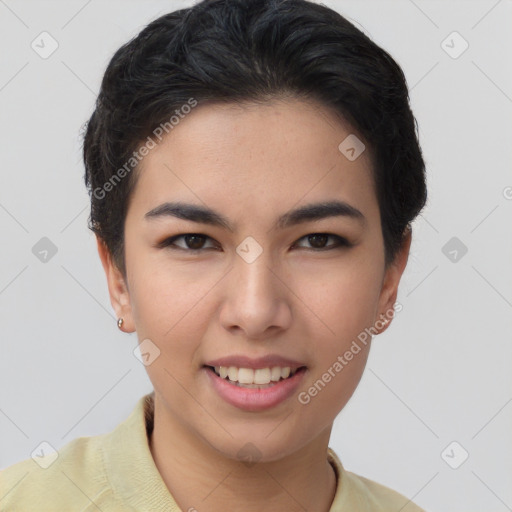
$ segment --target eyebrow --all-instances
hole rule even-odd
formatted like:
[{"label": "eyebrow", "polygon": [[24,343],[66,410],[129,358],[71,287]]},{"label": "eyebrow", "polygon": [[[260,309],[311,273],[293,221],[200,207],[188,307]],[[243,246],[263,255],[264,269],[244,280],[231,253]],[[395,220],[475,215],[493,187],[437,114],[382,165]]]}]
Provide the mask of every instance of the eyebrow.
[{"label": "eyebrow", "polygon": [[[360,210],[343,201],[336,200],[309,204],[287,212],[278,218],[273,228],[284,229],[299,224],[331,217],[346,217],[357,221],[364,225],[366,224],[366,218]],[[216,211],[201,205],[179,202],[166,202],[152,209],[145,214],[145,218],[149,220],[168,217],[173,217],[194,222],[201,223],[224,228],[234,233],[234,227],[228,219]]]}]

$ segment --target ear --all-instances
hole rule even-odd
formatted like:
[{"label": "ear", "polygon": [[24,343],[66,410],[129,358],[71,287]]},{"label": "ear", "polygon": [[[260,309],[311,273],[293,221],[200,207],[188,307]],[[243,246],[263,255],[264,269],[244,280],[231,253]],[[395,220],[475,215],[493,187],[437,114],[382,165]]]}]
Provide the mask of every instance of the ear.
[{"label": "ear", "polygon": [[412,238],[412,229],[408,229],[403,241],[402,246],[393,261],[386,270],[379,300],[379,307],[378,309],[379,317],[375,319],[374,327],[379,335],[386,330],[391,323],[393,316],[385,313],[394,310],[399,283],[407,264]]},{"label": "ear", "polygon": [[111,303],[116,313],[117,318],[123,318],[123,322],[121,330],[125,332],[133,332],[135,331],[128,287],[121,272],[113,261],[109,250],[106,245],[100,237],[96,236],[98,252],[106,275],[110,298]]}]

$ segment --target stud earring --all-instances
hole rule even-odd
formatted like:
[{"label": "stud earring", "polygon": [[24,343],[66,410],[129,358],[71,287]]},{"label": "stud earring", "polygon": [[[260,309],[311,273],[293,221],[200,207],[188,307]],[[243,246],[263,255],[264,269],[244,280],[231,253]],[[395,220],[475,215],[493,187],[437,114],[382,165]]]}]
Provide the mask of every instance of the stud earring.
[{"label": "stud earring", "polygon": [[124,320],[122,317],[117,320],[117,325],[120,330],[122,330],[122,327]]}]

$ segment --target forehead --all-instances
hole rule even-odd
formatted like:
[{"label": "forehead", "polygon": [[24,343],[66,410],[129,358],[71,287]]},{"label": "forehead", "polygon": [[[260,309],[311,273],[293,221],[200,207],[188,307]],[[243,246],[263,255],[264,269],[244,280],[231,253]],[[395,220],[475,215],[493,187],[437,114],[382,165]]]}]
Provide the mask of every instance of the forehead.
[{"label": "forehead", "polygon": [[377,206],[369,152],[365,150],[356,160],[350,161],[339,148],[341,142],[354,135],[351,127],[332,112],[317,103],[295,99],[286,99],[263,103],[199,105],[183,118],[140,163],[139,178],[132,201],[134,207],[148,210],[162,202],[176,199],[203,203],[218,210],[229,206],[236,215],[251,209],[254,215],[263,210],[285,209],[303,202],[339,199],[358,204],[359,209],[373,210]]}]

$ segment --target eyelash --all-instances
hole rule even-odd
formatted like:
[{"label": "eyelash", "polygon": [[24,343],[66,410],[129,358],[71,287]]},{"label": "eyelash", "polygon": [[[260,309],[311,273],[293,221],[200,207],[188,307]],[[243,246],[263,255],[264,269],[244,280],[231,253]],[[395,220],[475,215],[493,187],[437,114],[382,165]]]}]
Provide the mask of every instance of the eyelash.
[{"label": "eyelash", "polygon": [[[177,240],[189,236],[201,237],[206,240],[213,240],[212,238],[206,235],[198,233],[186,233],[184,234],[170,237],[164,240],[157,245],[158,248],[168,248],[174,250],[180,250],[192,253],[197,253],[209,249],[216,249],[214,248],[206,248],[194,249],[179,247],[172,244]],[[334,238],[337,242],[333,245],[320,248],[315,248],[305,249],[315,252],[319,252],[342,248],[349,248],[354,245],[341,236],[329,233],[312,233],[304,236],[297,240],[294,245],[298,242],[309,237],[319,235]]]}]

